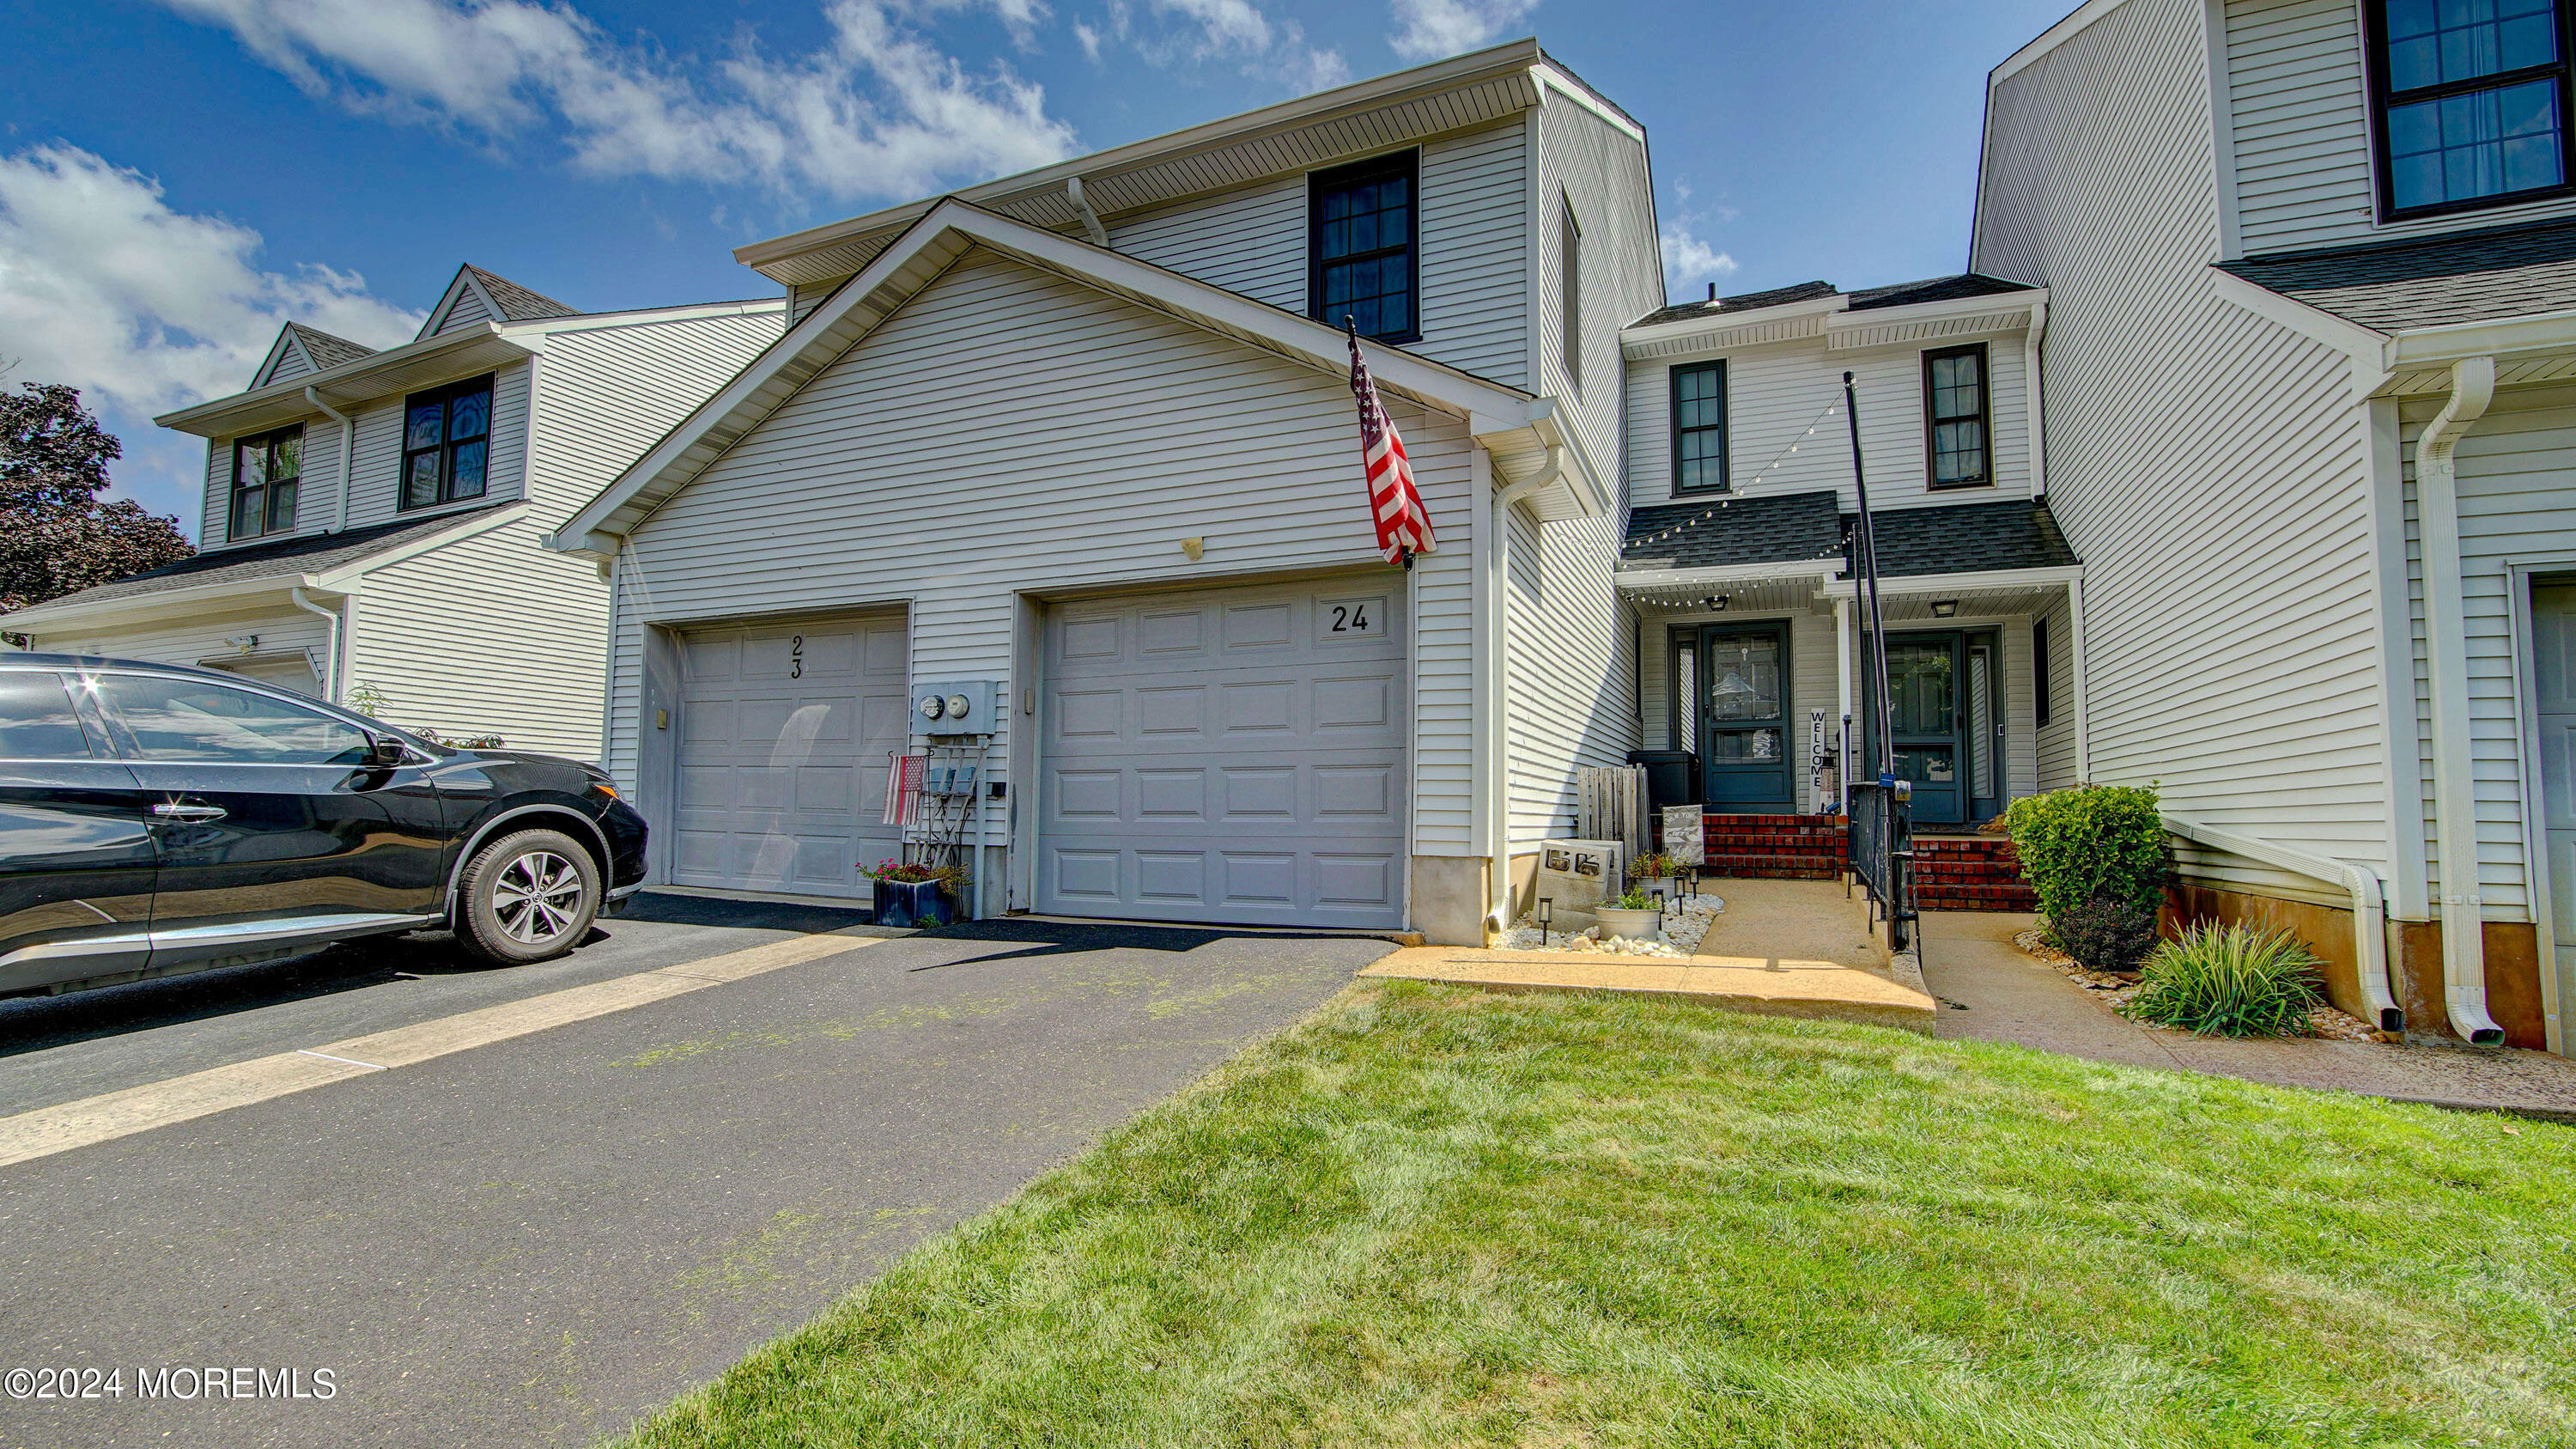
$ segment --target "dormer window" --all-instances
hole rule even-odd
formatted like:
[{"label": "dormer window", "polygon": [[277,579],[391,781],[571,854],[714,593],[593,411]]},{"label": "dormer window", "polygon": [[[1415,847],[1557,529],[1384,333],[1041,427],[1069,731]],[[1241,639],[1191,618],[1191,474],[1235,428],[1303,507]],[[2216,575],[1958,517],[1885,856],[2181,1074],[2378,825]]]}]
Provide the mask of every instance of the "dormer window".
[{"label": "dormer window", "polygon": [[234,541],[290,531],[294,528],[303,428],[298,425],[234,442],[227,541]]},{"label": "dormer window", "polygon": [[411,510],[482,496],[487,487],[492,380],[489,376],[431,392],[413,395],[406,401],[401,508]]},{"label": "dormer window", "polygon": [[2565,18],[2554,0],[2364,0],[2373,28],[2370,52],[2383,220],[2510,203],[2567,190],[2570,100]]},{"label": "dormer window", "polygon": [[1420,338],[1416,255],[1418,182],[1417,153],[1411,151],[1310,175],[1310,316],[1338,328],[1349,317],[1361,334],[1381,341],[1404,342]]}]

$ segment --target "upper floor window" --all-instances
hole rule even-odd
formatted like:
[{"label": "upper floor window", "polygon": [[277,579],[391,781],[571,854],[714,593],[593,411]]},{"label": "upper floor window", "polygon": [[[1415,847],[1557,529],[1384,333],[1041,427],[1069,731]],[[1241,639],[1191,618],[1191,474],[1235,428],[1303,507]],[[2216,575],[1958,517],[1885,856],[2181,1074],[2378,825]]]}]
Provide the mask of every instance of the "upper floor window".
[{"label": "upper floor window", "polygon": [[1349,317],[1361,334],[1384,341],[1411,341],[1420,337],[1417,274],[1417,152],[1408,152],[1313,174],[1310,180],[1310,315],[1337,328]]},{"label": "upper floor window", "polygon": [[1672,368],[1670,374],[1674,492],[1725,491],[1729,486],[1727,423],[1726,362],[1719,361]]},{"label": "upper floor window", "polygon": [[300,473],[302,426],[298,425],[238,441],[233,444],[233,466],[227,539],[237,540],[293,530]]},{"label": "upper floor window", "polygon": [[1977,486],[1993,483],[1990,441],[1990,398],[1987,383],[1987,350],[1982,343],[1925,353],[1924,361],[1929,479],[1932,488]]},{"label": "upper floor window", "polygon": [[1581,229],[1569,196],[1561,199],[1560,280],[1563,332],[1561,342],[1564,369],[1569,382],[1578,392],[1581,387],[1581,351],[1583,339],[1581,311]]},{"label": "upper floor window", "polygon": [[406,402],[401,508],[413,509],[482,496],[487,486],[492,379],[487,377],[412,396]]},{"label": "upper floor window", "polygon": [[2566,189],[2570,101],[2565,22],[2553,0],[2372,0],[2363,7],[2374,19],[2371,61],[2379,149],[2381,210],[2392,217],[2490,205]]}]

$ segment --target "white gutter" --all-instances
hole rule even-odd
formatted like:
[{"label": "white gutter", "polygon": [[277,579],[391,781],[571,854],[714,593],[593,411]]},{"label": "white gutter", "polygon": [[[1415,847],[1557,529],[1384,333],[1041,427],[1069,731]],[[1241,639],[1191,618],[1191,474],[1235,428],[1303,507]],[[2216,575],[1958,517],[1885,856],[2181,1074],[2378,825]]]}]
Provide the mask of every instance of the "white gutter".
[{"label": "white gutter", "polygon": [[2477,355],[2453,363],[2451,396],[2417,441],[2416,474],[2429,673],[2436,826],[2440,863],[2444,999],[2452,1031],[2476,1045],[2500,1044],[2504,1034],[2487,1011],[2474,788],[2474,772],[2455,456],[2459,441],[2493,401],[2495,359]]},{"label": "white gutter", "polygon": [[1068,199],[1077,211],[1086,233],[1093,244],[1105,249],[1110,247],[1109,236],[1101,220],[1086,198],[1081,178],[1077,176],[1066,179],[1066,190]]},{"label": "white gutter", "polygon": [[312,385],[303,388],[304,397],[310,405],[340,425],[341,429],[338,459],[338,502],[332,533],[344,531],[347,525],[353,454],[354,424],[352,419],[329,406]]},{"label": "white gutter", "polygon": [[2028,470],[2033,496],[2045,499],[2047,491],[2045,448],[2044,363],[2044,343],[2049,321],[2048,303],[2044,298],[2032,304],[2030,324],[2025,336],[2026,441],[2028,456]]},{"label": "white gutter", "polygon": [[324,608],[310,601],[300,585],[289,589],[289,599],[299,609],[324,617],[328,623],[327,664],[326,676],[322,681],[325,702],[340,703],[342,616],[338,610]]},{"label": "white gutter", "polygon": [[2386,954],[2385,922],[2381,887],[2376,875],[2359,866],[2168,814],[2161,817],[2163,826],[2169,833],[2345,889],[2352,899],[2359,986],[2371,1015],[2383,1032],[2403,1030],[2404,1014],[2395,994]]},{"label": "white gutter", "polygon": [[1488,697],[1494,701],[1488,728],[1490,848],[1494,870],[1487,924],[1496,932],[1509,928],[1510,836],[1508,748],[1508,711],[1502,707],[1508,681],[1509,543],[1511,509],[1521,500],[1559,481],[1565,465],[1565,445],[1549,444],[1545,465],[1533,474],[1505,486],[1491,498],[1490,571],[1494,580],[1492,649],[1488,664]]}]

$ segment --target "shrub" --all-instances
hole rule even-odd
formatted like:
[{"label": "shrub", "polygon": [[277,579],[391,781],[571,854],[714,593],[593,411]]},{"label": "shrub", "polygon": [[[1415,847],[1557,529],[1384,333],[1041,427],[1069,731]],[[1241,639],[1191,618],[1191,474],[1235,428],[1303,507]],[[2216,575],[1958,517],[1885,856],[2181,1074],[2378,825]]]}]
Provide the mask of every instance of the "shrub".
[{"label": "shrub", "polygon": [[2152,902],[2099,897],[2049,920],[2050,935],[2056,945],[2082,965],[2094,971],[2129,971],[2157,945],[2157,906]]},{"label": "shrub", "polygon": [[2190,928],[2180,939],[2160,945],[2145,966],[2143,984],[2124,1010],[2130,1018],[2190,1030],[2200,1035],[2283,1036],[2308,1034],[2310,1010],[2321,1001],[2319,962],[2290,931],[2203,924]]},{"label": "shrub", "polygon": [[2154,903],[2162,899],[2166,843],[2154,788],[2088,785],[2015,800],[2004,817],[2023,871],[2051,922],[2096,900]]},{"label": "shrub", "polygon": [[1656,880],[1669,879],[1679,874],[1679,862],[1671,855],[1661,852],[1651,852],[1639,856],[1632,865],[1630,873],[1633,880]]}]

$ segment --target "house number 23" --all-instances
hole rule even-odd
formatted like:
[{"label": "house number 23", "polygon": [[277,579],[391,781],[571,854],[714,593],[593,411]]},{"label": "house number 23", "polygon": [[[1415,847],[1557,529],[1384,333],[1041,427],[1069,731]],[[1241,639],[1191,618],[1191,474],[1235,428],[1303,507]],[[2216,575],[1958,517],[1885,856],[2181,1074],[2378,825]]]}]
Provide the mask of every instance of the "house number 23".
[{"label": "house number 23", "polygon": [[802,635],[792,637],[790,654],[791,662],[790,679],[802,679],[802,653],[804,642]]}]

